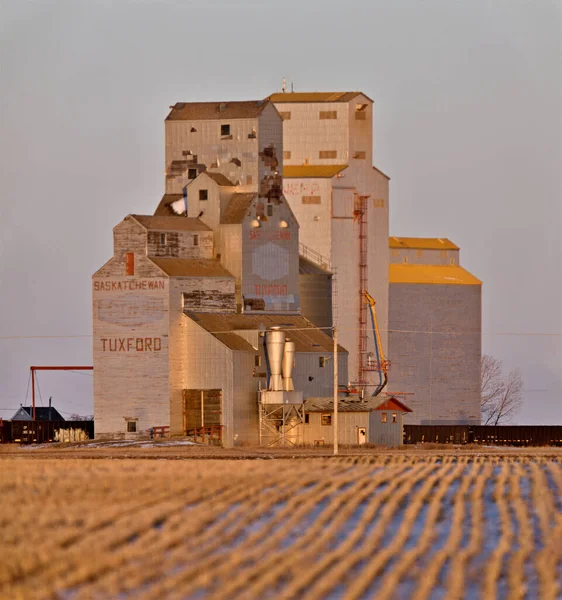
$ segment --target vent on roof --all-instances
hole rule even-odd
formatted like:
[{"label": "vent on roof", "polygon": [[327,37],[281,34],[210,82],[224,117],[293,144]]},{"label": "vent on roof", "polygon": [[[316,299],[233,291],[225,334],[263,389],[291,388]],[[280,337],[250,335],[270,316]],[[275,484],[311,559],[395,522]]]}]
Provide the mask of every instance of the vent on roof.
[{"label": "vent on roof", "polygon": [[219,112],[223,112],[226,111],[227,107],[227,104],[225,103],[220,103],[218,108]]}]

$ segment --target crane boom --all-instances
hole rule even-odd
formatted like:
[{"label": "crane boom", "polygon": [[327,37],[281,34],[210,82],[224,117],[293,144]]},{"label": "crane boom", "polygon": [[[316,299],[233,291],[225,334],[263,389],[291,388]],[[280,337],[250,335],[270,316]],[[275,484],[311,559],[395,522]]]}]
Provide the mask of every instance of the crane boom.
[{"label": "crane boom", "polygon": [[375,307],[376,302],[372,296],[366,291],[364,291],[365,297],[370,308],[371,318],[374,340],[375,351],[377,360],[377,370],[379,373],[380,380],[379,384],[375,389],[372,395],[374,397],[379,395],[386,385],[388,380],[387,374],[389,362],[385,357],[379,330]]}]

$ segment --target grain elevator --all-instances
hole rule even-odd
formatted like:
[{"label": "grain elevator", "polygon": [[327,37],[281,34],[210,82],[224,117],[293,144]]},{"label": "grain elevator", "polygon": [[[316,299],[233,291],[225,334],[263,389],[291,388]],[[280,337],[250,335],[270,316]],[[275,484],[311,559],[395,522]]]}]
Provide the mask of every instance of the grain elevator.
[{"label": "grain elevator", "polygon": [[[121,438],[142,436],[154,427],[168,427],[172,436],[198,432],[221,445],[301,443],[307,398],[315,398],[322,407],[333,394],[334,355],[332,325],[339,327],[338,383],[342,390],[359,390],[366,397],[380,387],[380,369],[372,358],[377,348],[370,330],[366,297],[375,297],[382,344],[397,374],[389,382],[418,392],[417,405],[407,419],[426,419],[428,400],[420,383],[427,375],[422,348],[410,353],[411,340],[392,333],[409,313],[408,304],[418,302],[419,288],[397,286],[397,266],[392,247],[389,251],[389,177],[373,166],[373,101],[361,92],[334,93],[280,93],[255,101],[175,103],[165,120],[165,190],[152,215],[128,214],[113,230],[113,257],[92,276],[94,381],[94,411],[97,437]],[[461,412],[433,401],[430,419],[453,419]],[[479,352],[480,334],[475,297],[468,320],[475,327],[471,347]],[[476,422],[473,386],[463,406],[470,422]],[[458,367],[462,378],[477,377],[473,351],[469,367]],[[442,305],[466,300],[446,293]],[[456,379],[450,378],[442,393],[453,390]],[[451,324],[452,329],[467,326],[459,321]],[[457,399],[468,391],[461,385]],[[403,369],[412,360],[416,368]]]}]

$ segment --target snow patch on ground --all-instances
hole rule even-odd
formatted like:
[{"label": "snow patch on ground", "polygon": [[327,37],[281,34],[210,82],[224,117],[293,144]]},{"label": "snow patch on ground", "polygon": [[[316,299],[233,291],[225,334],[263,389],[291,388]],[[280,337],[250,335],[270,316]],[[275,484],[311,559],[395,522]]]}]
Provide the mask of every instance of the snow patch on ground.
[{"label": "snow patch on ground", "polygon": [[85,444],[81,447],[88,448],[100,448],[123,447],[151,448],[177,446],[200,446],[201,444],[186,440],[153,441],[141,440],[136,440],[132,441],[97,442]]}]

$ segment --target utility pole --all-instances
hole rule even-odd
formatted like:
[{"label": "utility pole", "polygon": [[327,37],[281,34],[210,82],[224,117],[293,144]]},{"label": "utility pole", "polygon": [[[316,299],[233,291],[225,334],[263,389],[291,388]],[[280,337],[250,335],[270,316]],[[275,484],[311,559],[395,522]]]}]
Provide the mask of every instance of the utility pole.
[{"label": "utility pole", "polygon": [[334,407],[333,408],[333,454],[338,455],[338,350],[337,331],[337,327],[333,326],[333,341],[334,345],[333,358],[334,383],[333,400]]}]

